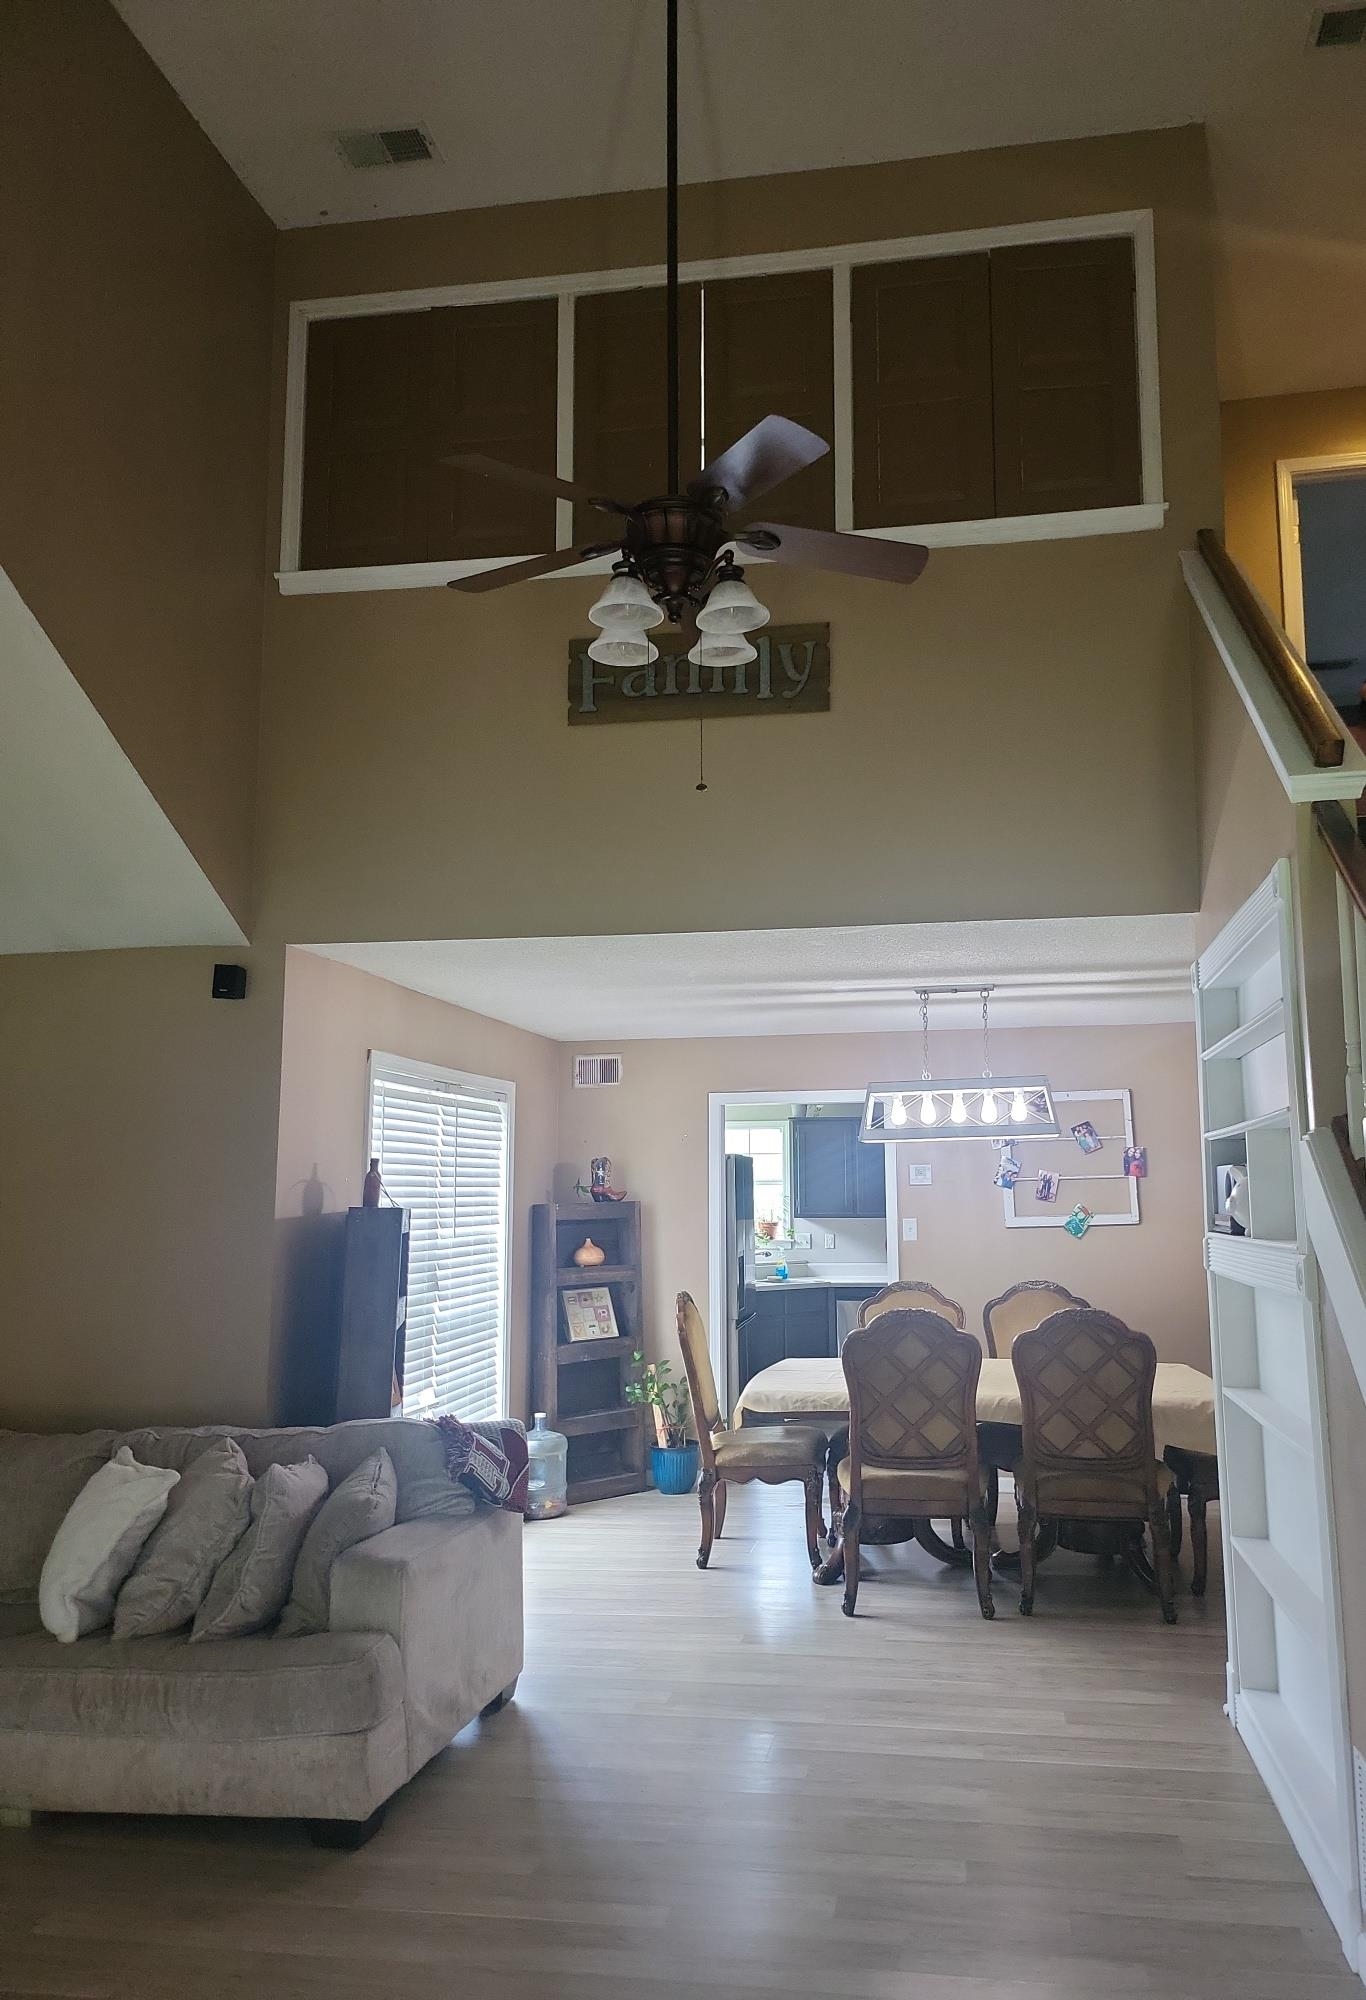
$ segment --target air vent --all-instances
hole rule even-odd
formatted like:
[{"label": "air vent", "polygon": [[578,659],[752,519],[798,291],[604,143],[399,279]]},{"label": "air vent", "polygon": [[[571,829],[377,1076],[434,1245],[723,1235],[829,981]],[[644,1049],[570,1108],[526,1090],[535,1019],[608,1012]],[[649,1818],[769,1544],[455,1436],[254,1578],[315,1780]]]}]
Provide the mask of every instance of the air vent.
[{"label": "air vent", "polygon": [[622,1057],[618,1054],[606,1055],[579,1055],[574,1058],[574,1088],[595,1088],[618,1085],[622,1079]]},{"label": "air vent", "polygon": [[1324,9],[1317,19],[1313,35],[1313,47],[1321,49],[1359,48],[1366,44],[1366,6],[1357,5],[1348,7]]},{"label": "air vent", "polygon": [[343,158],[351,168],[362,169],[417,163],[440,157],[431,138],[423,126],[408,127],[337,135],[336,143]]}]

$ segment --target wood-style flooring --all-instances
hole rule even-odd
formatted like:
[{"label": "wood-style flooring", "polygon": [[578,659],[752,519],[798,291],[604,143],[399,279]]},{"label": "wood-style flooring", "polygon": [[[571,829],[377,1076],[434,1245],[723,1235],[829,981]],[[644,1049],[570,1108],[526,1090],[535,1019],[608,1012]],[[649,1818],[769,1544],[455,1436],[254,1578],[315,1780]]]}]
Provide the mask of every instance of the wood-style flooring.
[{"label": "wood-style flooring", "polygon": [[0,1994],[94,2000],[204,2000],[253,1995],[295,2000],[804,2000],[1125,2000],[1361,2000],[1329,1925],[1252,1766],[1221,1712],[1224,1648],[1217,1572],[1203,1607],[1183,1589],[1174,1631],[1129,1575],[1063,1556],[1041,1571],[1036,1616],[1025,1622],[1003,1583],[994,1626],[979,1619],[970,1575],[942,1570],[917,1549],[870,1552],[855,1622],[841,1616],[839,1590],[814,1590],[805,1565],[798,1490],[737,1489],[708,1574],[696,1570],[697,1503],[650,1494],[601,1503],[527,1531],[528,1664],[515,1705],[468,1730],[394,1801],[382,1832],[358,1855],[317,1852],[291,1824],[55,1818],[0,1836]]}]

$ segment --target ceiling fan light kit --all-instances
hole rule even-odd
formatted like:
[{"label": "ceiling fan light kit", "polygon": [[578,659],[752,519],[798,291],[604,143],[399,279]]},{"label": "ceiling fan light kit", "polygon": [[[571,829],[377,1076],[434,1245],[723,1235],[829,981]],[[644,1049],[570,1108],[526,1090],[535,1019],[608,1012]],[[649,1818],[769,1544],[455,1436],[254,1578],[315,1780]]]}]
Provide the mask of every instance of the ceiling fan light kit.
[{"label": "ceiling fan light kit", "polygon": [[716,669],[744,665],[758,658],[757,650],[741,632],[714,633],[705,631],[688,653],[689,662],[699,666]]},{"label": "ceiling fan light kit", "polygon": [[[623,518],[618,541],[550,553],[452,580],[450,588],[471,592],[498,589],[618,552],[612,580],[588,615],[608,635],[589,647],[589,656],[603,663],[645,665],[658,655],[642,634],[665,619],[679,628],[694,664],[721,664],[711,641],[737,638],[768,623],[769,613],[753,594],[734,558],[737,547],[763,554],[772,561],[902,583],[914,583],[928,559],[924,547],[816,528],[791,528],[777,522],[730,527],[726,517],[826,455],[828,442],[786,417],[768,415],[684,485],[680,474],[677,0],[666,0],[666,330],[668,393],[667,494],[629,504],[565,479],[469,453],[450,456],[443,463]],[[630,644],[636,651],[627,663],[600,648]],[[726,655],[726,663],[755,658],[749,645]]]},{"label": "ceiling fan light kit", "polygon": [[659,658],[659,649],[641,630],[616,627],[605,632],[588,647],[588,656],[602,665],[625,667],[647,666]]}]

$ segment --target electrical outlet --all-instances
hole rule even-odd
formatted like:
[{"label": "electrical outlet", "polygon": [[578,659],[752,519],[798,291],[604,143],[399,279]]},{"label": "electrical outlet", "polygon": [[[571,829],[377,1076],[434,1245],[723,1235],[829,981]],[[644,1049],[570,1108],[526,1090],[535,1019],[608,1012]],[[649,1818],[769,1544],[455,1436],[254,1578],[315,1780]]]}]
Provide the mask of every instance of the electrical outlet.
[{"label": "electrical outlet", "polygon": [[907,1163],[907,1180],[909,1186],[932,1186],[932,1166],[927,1163]]},{"label": "electrical outlet", "polygon": [[827,1231],[824,1234],[824,1248],[827,1250],[834,1250],[837,1246],[837,1238],[835,1232]]},{"label": "electrical outlet", "polygon": [[902,1217],[902,1240],[906,1242],[915,1242],[918,1238],[918,1223],[915,1217]]}]

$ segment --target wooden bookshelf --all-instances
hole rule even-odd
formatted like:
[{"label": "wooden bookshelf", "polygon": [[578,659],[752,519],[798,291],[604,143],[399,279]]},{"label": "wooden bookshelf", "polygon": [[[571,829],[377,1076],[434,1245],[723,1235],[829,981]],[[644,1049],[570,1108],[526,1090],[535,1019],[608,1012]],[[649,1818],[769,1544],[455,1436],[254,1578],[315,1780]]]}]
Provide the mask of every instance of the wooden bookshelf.
[{"label": "wooden bookshelf", "polygon": [[[632,1354],[643,1344],[640,1203],[575,1201],[535,1205],[532,1211],[532,1353],[533,1409],[546,1412],[549,1424],[568,1438],[568,1497],[570,1505],[646,1489],[643,1413],[627,1403],[625,1391],[633,1376]],[[570,1342],[563,1301],[566,1290],[607,1287],[618,1327],[617,1338]],[[606,1252],[607,1262],[581,1270],[572,1262],[574,1251],[589,1237]]]}]

